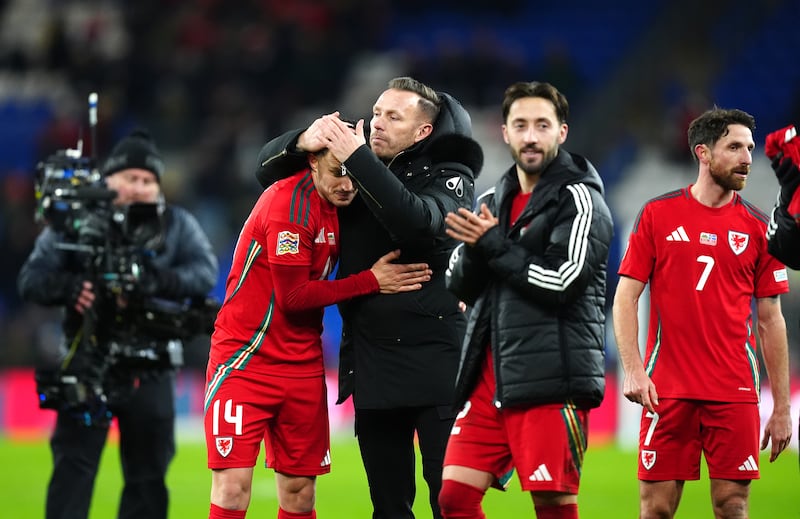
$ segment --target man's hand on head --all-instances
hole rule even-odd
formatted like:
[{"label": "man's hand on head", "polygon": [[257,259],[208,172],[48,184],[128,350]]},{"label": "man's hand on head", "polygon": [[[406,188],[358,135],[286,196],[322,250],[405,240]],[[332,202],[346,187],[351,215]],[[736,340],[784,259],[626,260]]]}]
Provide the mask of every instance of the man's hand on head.
[{"label": "man's hand on head", "polygon": [[327,142],[323,132],[327,119],[334,118],[338,120],[340,112],[336,111],[332,113],[325,115],[315,120],[298,138],[296,146],[297,151],[312,153],[317,152],[327,147]]},{"label": "man's hand on head", "polygon": [[328,117],[323,119],[321,124],[322,130],[322,134],[326,141],[326,145],[336,159],[343,163],[347,160],[354,151],[367,142],[363,132],[364,122],[361,118],[356,124],[355,130],[350,125],[337,117]]}]

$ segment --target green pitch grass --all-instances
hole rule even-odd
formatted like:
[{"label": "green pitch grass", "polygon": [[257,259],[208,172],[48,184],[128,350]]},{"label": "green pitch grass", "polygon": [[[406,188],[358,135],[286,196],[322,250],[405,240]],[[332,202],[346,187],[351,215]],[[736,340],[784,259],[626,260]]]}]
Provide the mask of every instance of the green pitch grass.
[{"label": "green pitch grass", "polygon": [[[612,446],[594,448],[590,447],[586,456],[579,505],[582,519],[633,518],[638,516],[638,484],[635,478],[636,452],[624,452]],[[0,492],[3,518],[43,518],[45,492],[51,461],[47,441],[25,442],[0,439]],[[355,440],[346,438],[335,440],[332,446],[333,469],[331,474],[318,478],[317,512],[320,518],[369,518],[371,511],[366,483]],[[800,518],[800,476],[797,452],[786,452],[772,465],[765,456],[761,458],[762,479],[753,483],[751,498],[751,518]],[[204,445],[196,442],[181,442],[168,476],[171,495],[170,518],[207,518],[210,474],[206,466]],[[96,485],[90,519],[114,518],[121,485],[117,445],[110,442],[104,453]],[[529,495],[520,491],[518,481],[514,479],[507,492],[489,491],[483,502],[488,519],[535,517]],[[272,471],[257,469],[248,518],[275,518],[277,511]],[[685,518],[711,517],[706,475],[700,481],[687,483],[677,516]],[[426,485],[419,477],[417,502],[413,508],[418,519],[428,518]]]}]

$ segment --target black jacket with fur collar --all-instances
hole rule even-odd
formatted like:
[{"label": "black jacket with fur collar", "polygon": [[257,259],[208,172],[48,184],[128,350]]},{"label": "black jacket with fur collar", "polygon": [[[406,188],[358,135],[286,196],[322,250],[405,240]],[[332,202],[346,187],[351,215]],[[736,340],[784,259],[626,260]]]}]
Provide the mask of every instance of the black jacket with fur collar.
[{"label": "black jacket with fur collar", "polygon": [[[482,167],[483,155],[481,148],[471,136],[471,121],[465,109],[449,95],[440,92],[443,104],[431,135],[396,156],[387,166],[365,145],[355,151],[345,163],[359,190],[359,195],[351,205],[339,210],[341,250],[337,276],[341,278],[370,268],[380,257],[394,249],[402,250],[401,263],[426,262],[433,271],[432,279],[419,291],[392,295],[376,294],[340,303],[339,310],[344,319],[339,368],[339,402],[353,394],[355,407],[369,409],[433,405],[451,406],[461,343],[466,324],[456,297],[446,289],[444,276],[450,253],[457,243],[445,234],[445,215],[462,207],[471,208],[474,200],[474,180]],[[297,139],[303,129],[285,134],[266,144],[259,155],[256,176],[264,187],[291,171],[305,167],[305,156],[294,152]]]}]

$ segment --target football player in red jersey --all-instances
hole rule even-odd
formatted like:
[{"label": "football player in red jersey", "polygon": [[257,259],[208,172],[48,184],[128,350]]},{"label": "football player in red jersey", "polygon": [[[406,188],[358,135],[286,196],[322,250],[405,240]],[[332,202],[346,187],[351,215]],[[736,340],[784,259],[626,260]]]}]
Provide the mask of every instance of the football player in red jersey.
[{"label": "football player in red jersey", "polygon": [[216,321],[209,358],[205,402],[205,428],[209,466],[212,470],[210,519],[244,518],[250,499],[250,490],[261,441],[265,443],[266,465],[275,470],[279,505],[278,518],[315,518],[315,477],[330,471],[329,430],[321,334],[324,307],[360,295],[375,293],[394,293],[418,290],[432,275],[427,263],[393,264],[400,251],[388,252],[369,269],[342,279],[327,280],[339,257],[339,228],[336,208],[350,204],[357,192],[343,165],[327,150],[308,154],[308,168],[271,185],[260,197],[240,233],[227,282],[226,295]]},{"label": "football player in red jersey", "polygon": [[[705,456],[711,482],[712,507],[716,518],[747,518],[750,481],[758,478],[760,381],[755,338],[757,329],[775,406],[765,428],[761,449],[772,442],[770,462],[788,446],[791,435],[788,358],[786,327],[778,296],[789,289],[785,266],[767,253],[767,215],[737,194],[746,184],[752,163],[754,118],[743,111],[712,108],[690,123],[687,141],[700,170],[694,184],[647,201],[635,222],[619,270],[620,278],[613,306],[614,329],[625,374],[624,393],[627,399],[643,405],[639,442],[640,518],[673,517],[678,507],[685,480],[699,479],[701,451]],[[649,331],[644,361],[638,348],[638,302],[646,284],[650,285]],[[752,314],[754,299],[757,319]]]}]

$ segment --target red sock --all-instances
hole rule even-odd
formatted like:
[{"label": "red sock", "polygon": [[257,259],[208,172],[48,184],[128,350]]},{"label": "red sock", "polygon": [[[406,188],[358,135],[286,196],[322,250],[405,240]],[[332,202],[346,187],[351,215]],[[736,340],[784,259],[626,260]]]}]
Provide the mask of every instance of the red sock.
[{"label": "red sock", "polygon": [[445,519],[486,519],[481,507],[481,502],[485,492],[473,486],[449,479],[444,479],[442,485],[438,499],[442,515]]},{"label": "red sock", "polygon": [[535,506],[536,515],[537,519],[579,519],[578,512],[578,506],[575,502],[571,504],[547,506]]},{"label": "red sock", "polygon": [[217,506],[212,503],[210,506],[209,519],[245,519],[246,515],[246,510],[230,510],[222,508]]},{"label": "red sock", "polygon": [[316,514],[315,509],[309,512],[303,513],[291,513],[279,508],[277,519],[316,519]]}]

